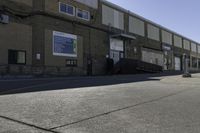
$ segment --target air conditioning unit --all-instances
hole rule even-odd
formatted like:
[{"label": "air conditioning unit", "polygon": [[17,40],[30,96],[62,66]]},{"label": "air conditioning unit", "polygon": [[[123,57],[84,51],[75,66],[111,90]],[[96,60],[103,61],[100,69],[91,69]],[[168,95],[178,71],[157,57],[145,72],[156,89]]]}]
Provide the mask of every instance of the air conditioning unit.
[{"label": "air conditioning unit", "polygon": [[4,14],[0,14],[0,23],[7,24],[9,23],[9,16]]}]

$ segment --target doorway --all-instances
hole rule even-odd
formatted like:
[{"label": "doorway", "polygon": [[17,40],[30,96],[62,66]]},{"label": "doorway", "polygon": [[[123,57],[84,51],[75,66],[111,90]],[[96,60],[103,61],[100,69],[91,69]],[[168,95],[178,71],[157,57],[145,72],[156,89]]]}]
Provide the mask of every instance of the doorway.
[{"label": "doorway", "polygon": [[121,58],[124,58],[124,41],[119,39],[111,38],[110,41],[110,59],[113,59],[114,64],[115,64],[119,61],[120,61]]},{"label": "doorway", "polygon": [[110,50],[110,58],[113,59],[114,64],[115,64],[119,61],[120,61],[121,58],[124,58],[124,55],[122,51]]},{"label": "doorway", "polygon": [[181,58],[179,57],[175,57],[175,70],[180,71],[181,69]]}]

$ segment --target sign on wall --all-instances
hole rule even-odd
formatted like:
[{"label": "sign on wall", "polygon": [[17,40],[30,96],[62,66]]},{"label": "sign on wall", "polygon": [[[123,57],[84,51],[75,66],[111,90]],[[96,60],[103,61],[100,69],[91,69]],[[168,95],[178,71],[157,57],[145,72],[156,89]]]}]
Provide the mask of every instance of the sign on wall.
[{"label": "sign on wall", "polygon": [[76,1],[86,5],[93,8],[98,9],[98,0],[74,0]]},{"label": "sign on wall", "polygon": [[60,56],[75,57],[77,57],[77,36],[75,35],[65,33],[61,32],[53,31],[53,55]]},{"label": "sign on wall", "polygon": [[122,40],[118,40],[118,39],[111,38],[110,41],[110,49],[113,50],[120,51],[124,51],[124,45]]}]

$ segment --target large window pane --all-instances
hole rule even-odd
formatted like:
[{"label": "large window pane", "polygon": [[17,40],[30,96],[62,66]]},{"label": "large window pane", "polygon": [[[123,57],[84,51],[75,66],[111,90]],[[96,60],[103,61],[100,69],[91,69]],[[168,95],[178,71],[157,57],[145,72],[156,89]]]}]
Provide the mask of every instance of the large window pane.
[{"label": "large window pane", "polygon": [[66,12],[69,14],[74,15],[74,7],[72,6],[66,5]]},{"label": "large window pane", "polygon": [[66,11],[66,5],[62,3],[60,3],[60,11],[65,13]]}]

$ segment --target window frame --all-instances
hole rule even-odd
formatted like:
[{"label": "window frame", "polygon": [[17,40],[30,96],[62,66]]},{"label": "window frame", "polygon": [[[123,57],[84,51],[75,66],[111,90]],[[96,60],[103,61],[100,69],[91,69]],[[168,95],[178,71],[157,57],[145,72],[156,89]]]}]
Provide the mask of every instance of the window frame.
[{"label": "window frame", "polygon": [[[85,21],[90,21],[91,17],[90,19],[90,11],[84,10],[85,9],[76,8],[76,17],[80,19],[87,20]],[[81,17],[78,16],[79,10],[83,12],[87,12],[88,14],[88,19]]]},{"label": "window frame", "polygon": [[[69,16],[73,16],[73,18],[76,14],[76,10],[75,6],[61,2],[59,2],[59,13],[65,14]],[[64,4],[65,6],[69,6],[73,7],[73,14],[71,14],[67,12],[63,12],[61,9],[61,4]]]},{"label": "window frame", "polygon": [[[8,49],[8,64],[19,65],[26,65],[26,64],[27,60],[26,62],[27,56],[27,52],[24,50],[20,50]],[[18,63],[17,60],[19,52],[23,52],[25,54],[25,58],[24,63]],[[9,53],[11,52],[16,52],[17,54],[17,56],[15,62],[13,60],[13,63],[10,59],[10,54]]]}]

